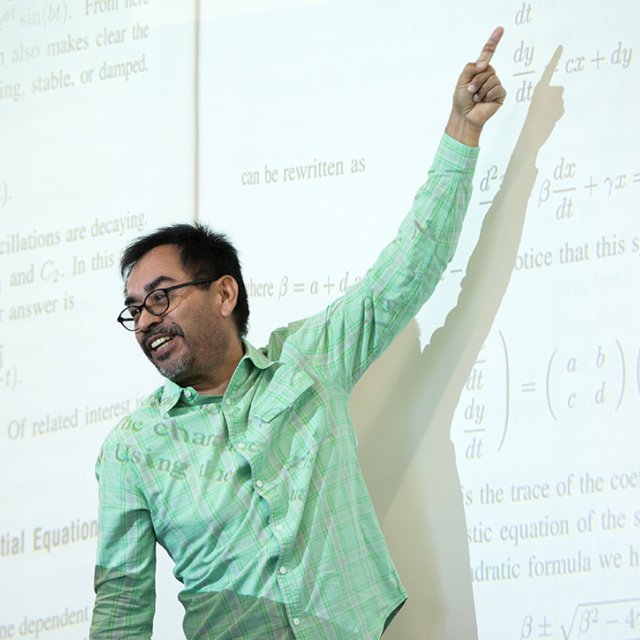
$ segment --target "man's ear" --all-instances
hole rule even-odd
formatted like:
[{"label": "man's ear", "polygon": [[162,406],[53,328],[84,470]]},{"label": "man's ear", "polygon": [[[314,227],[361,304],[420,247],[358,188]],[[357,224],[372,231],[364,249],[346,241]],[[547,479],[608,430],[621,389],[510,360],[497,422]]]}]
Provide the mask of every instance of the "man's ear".
[{"label": "man's ear", "polygon": [[225,275],[213,283],[215,290],[215,298],[220,314],[224,317],[231,317],[237,303],[238,295],[238,285],[236,279],[229,275]]}]

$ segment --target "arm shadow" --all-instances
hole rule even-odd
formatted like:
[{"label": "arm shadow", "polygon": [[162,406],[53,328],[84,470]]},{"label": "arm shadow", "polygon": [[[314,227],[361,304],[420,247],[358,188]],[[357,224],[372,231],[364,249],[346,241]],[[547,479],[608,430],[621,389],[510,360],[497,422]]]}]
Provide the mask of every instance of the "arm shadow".
[{"label": "arm shadow", "polygon": [[485,217],[477,244],[470,258],[457,303],[421,353],[417,323],[413,321],[356,386],[350,407],[359,435],[361,465],[389,546],[410,598],[384,637],[390,639],[458,640],[477,637],[464,506],[450,429],[461,392],[494,321],[510,279],[522,234],[528,202],[537,176],[536,160],[540,150],[564,112],[561,87],[549,84],[563,49],[558,46],[533,93],[526,119],[508,164],[503,181]]}]

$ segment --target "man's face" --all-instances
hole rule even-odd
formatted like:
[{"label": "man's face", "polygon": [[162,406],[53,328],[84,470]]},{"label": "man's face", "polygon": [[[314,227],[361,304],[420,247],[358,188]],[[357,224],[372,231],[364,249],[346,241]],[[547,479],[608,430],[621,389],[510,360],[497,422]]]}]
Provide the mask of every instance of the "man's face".
[{"label": "man's face", "polygon": [[[170,305],[168,311],[161,316],[153,316],[144,308],[140,314],[136,338],[145,354],[162,375],[183,386],[195,386],[223,364],[229,341],[229,323],[221,315],[214,281],[206,290],[192,286],[181,288],[169,293]],[[148,252],[134,266],[127,281],[127,301],[132,304],[141,304],[150,291],[183,283],[195,279],[180,265],[179,250],[176,245],[161,245]]]}]

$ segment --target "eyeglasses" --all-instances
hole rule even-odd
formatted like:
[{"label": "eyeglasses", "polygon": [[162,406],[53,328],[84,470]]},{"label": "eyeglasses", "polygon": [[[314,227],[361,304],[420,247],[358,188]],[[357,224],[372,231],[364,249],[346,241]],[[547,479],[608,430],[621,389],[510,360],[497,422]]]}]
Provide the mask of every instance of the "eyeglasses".
[{"label": "eyeglasses", "polygon": [[189,286],[208,283],[219,279],[219,277],[208,277],[164,288],[159,288],[149,292],[140,305],[129,305],[118,316],[117,320],[127,331],[138,331],[137,326],[143,309],[146,309],[152,316],[161,316],[168,311],[171,303],[169,293],[177,289]]}]

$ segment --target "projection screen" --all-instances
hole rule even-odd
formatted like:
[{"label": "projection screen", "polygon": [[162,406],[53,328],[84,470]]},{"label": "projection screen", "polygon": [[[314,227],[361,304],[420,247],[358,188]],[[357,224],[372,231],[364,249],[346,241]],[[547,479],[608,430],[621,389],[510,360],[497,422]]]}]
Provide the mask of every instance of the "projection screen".
[{"label": "projection screen", "polygon": [[[640,184],[637,117],[640,8],[633,0],[564,2],[534,0],[440,3],[423,0],[202,0],[196,3],[149,0],[0,0],[0,398],[0,485],[2,489],[0,536],[0,638],[88,639],[97,531],[97,487],[94,466],[102,441],[162,380],[115,318],[123,305],[118,255],[134,237],[171,222],[200,221],[228,234],[239,247],[251,303],[250,342],[261,347],[272,330],[320,310],[363,276],[395,231],[425,178],[448,116],[453,86],[464,64],[475,58],[496,24],[506,29],[493,63],[508,92],[506,104],[484,130],[471,203],[458,249],[433,297],[358,384],[351,403],[364,476],[409,599],[384,637],[392,639],[622,640],[640,637],[640,339],[640,230],[637,213]],[[161,556],[157,573],[158,599],[153,638],[180,639],[182,613],[170,558]]]}]

